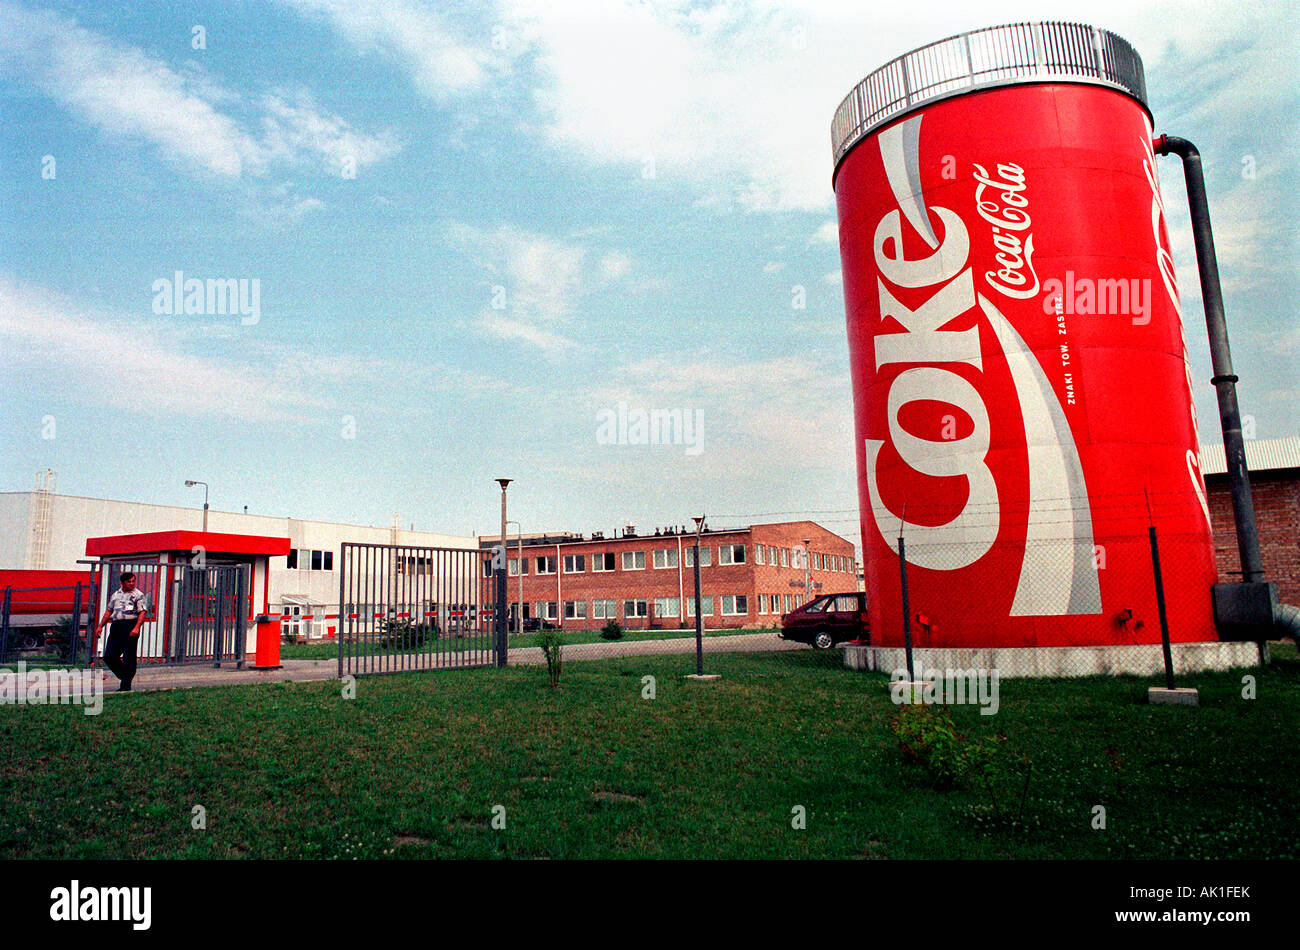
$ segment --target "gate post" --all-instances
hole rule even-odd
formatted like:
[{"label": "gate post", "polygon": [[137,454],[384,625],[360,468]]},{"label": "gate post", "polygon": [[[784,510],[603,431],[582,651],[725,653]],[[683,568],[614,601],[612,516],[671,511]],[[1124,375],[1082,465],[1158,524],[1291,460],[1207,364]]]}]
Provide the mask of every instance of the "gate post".
[{"label": "gate post", "polygon": [[4,593],[2,605],[0,605],[0,658],[8,660],[10,632],[9,633],[12,590],[12,585],[7,585]]},{"label": "gate post", "polygon": [[79,581],[75,586],[73,611],[72,616],[72,628],[69,635],[68,658],[70,666],[76,666],[80,647],[81,618],[83,595],[83,585]]},{"label": "gate post", "polygon": [[497,657],[497,667],[503,667],[507,666],[508,652],[508,640],[507,633],[508,627],[505,608],[507,593],[507,572],[504,566],[505,559],[503,554],[502,560],[503,566],[495,572],[495,583],[496,609],[494,615],[496,623]]}]

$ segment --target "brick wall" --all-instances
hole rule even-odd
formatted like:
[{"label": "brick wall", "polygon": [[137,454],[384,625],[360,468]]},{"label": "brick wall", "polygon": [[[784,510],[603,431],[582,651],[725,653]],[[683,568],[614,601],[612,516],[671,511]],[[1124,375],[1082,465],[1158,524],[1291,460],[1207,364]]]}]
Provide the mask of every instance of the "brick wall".
[{"label": "brick wall", "polygon": [[[1252,491],[1266,580],[1277,583],[1279,599],[1285,603],[1300,604],[1300,469],[1251,473]],[[1228,481],[1225,475],[1211,475],[1206,480],[1215,543],[1216,559],[1221,581],[1240,580],[1240,565]]]},{"label": "brick wall", "polygon": [[[595,616],[594,601],[616,601],[616,618],[626,629],[693,627],[694,570],[686,552],[694,547],[694,533],[559,542],[555,544],[523,544],[523,555],[529,569],[522,582],[526,617],[538,617],[537,602],[556,603],[556,622],[570,629],[600,629],[607,619]],[[701,558],[702,597],[713,597],[711,612],[706,605],[704,627],[712,629],[779,624],[788,595],[791,607],[803,593],[804,569],[793,567],[789,554],[807,538],[813,539],[814,568],[810,571],[812,580],[822,582],[821,594],[854,589],[852,543],[811,522],[788,522],[732,531],[705,532],[700,544],[710,552]],[[744,563],[722,564],[721,547],[735,545],[744,546]],[[587,619],[565,618],[565,602],[586,602]],[[647,617],[628,617],[626,607],[627,600],[647,600]],[[676,599],[676,615],[660,615],[654,610],[656,598]],[[624,569],[625,552],[644,553],[644,569]],[[744,612],[724,613],[724,596],[744,597]],[[597,556],[614,554],[614,571],[593,571]],[[566,555],[582,555],[583,571],[564,573]],[[519,601],[520,576],[507,578],[508,602]],[[538,558],[555,558],[557,573],[538,574]],[[787,566],[770,565],[770,550],[786,550]],[[654,567],[655,551],[672,552],[663,560],[672,566]],[[827,555],[839,556],[843,569],[833,571]],[[518,546],[511,544],[507,557],[517,559]],[[773,614],[770,596],[782,595]],[[760,565],[757,549],[761,544],[763,553]],[[760,604],[758,594],[770,598]]]},{"label": "brick wall", "polygon": [[[768,597],[766,614],[755,614],[753,622],[779,625],[781,614],[804,602],[804,568],[780,567],[780,551],[784,550],[789,555],[807,539],[811,540],[809,548],[813,558],[809,574],[814,585],[813,596],[856,590],[855,555],[853,544],[810,520],[753,526],[753,544],[778,549],[778,562],[776,566],[771,565],[770,553],[765,555],[763,564],[755,563],[753,580],[755,597],[751,610],[758,608],[757,596]],[[778,608],[774,616],[769,599],[773,594],[778,597]],[[827,559],[840,558],[838,571]]]}]

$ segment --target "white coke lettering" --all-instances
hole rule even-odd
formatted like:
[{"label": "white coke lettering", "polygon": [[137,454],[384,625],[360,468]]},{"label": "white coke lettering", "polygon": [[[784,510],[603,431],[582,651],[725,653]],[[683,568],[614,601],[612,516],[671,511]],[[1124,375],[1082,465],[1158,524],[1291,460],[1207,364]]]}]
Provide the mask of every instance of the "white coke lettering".
[{"label": "white coke lettering", "polygon": [[[889,437],[900,458],[917,473],[934,477],[965,479],[968,489],[964,507],[948,522],[936,526],[903,522],[905,534],[917,546],[909,548],[909,560],[922,567],[949,571],[969,566],[987,553],[996,538],[998,518],[997,486],[986,462],[991,430],[987,407],[975,386],[955,371],[933,365],[906,369],[890,383],[887,399]],[[956,330],[942,329],[975,305],[973,273],[968,266],[969,234],[959,215],[944,207],[930,207],[943,226],[943,242],[925,258],[907,259],[903,253],[902,216],[898,210],[889,211],[878,224],[873,241],[881,319],[897,321],[903,331],[877,334],[873,339],[876,369],[899,363],[965,364],[982,369],[977,326]],[[962,410],[972,421],[972,431],[960,440],[931,440],[907,431],[900,422],[900,412],[911,401],[941,401]],[[876,457],[884,441],[867,439],[867,487],[874,511],[882,511],[875,473]],[[902,288],[939,288],[915,309],[900,304],[889,284]],[[882,533],[894,551],[896,541]],[[964,543],[945,543],[958,538]]]}]

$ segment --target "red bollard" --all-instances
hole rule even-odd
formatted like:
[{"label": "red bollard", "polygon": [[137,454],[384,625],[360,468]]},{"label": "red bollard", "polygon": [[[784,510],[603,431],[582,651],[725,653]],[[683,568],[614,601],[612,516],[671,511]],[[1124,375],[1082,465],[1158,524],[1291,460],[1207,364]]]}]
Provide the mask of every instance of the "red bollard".
[{"label": "red bollard", "polygon": [[256,617],[257,634],[254,669],[277,669],[281,667],[280,656],[281,635],[279,618],[273,619],[265,613]]}]

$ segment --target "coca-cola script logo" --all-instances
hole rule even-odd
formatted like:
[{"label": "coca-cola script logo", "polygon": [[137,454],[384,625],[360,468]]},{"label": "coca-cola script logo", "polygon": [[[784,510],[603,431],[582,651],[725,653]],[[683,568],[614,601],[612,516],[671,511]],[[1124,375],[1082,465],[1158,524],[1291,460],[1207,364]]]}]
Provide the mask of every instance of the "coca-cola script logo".
[{"label": "coca-cola script logo", "polygon": [[[999,269],[984,273],[989,285],[1003,294],[1016,299],[1030,299],[1039,293],[1039,282],[1031,261],[1034,249],[1030,215],[1026,209],[1029,200],[1023,193],[1026,187],[1024,168],[1014,163],[997,164],[996,169],[999,179],[992,179],[982,165],[973,162],[974,177],[978,184],[975,193],[976,210],[980,216],[991,225],[992,241],[999,252],[995,256]],[[1000,201],[983,197],[988,188],[994,188]]]},{"label": "coca-cola script logo", "polygon": [[[1000,347],[986,355],[1004,357],[1020,407],[1029,480],[1025,534],[1007,540],[1024,548],[1011,616],[1099,613],[1101,609],[1090,509],[1081,465],[1068,422],[1040,364],[1013,325],[975,285],[967,224],[951,209],[927,205],[920,177],[920,129],[923,113],[880,132],[878,141],[886,177],[897,206],[880,218],[873,239],[881,324],[892,318],[904,331],[874,334],[874,372],[901,364],[913,364],[893,377],[886,395],[888,442],[901,460],[916,473],[939,479],[962,478],[966,484],[966,503],[950,520],[937,526],[910,522],[883,502],[878,483],[878,460],[886,439],[865,438],[865,486],[878,533],[897,554],[896,530],[908,537],[909,561],[923,568],[950,571],[969,567],[992,550],[1002,528],[1000,489],[988,462],[992,423],[981,385],[991,362],[981,350],[979,325],[960,330],[944,329],[978,304]],[[999,165],[1000,183],[982,175],[976,205],[985,220],[996,217],[997,237],[1008,222],[1013,233],[1029,229],[1022,171]],[[972,422],[964,438],[931,440],[907,431],[899,416],[910,402],[938,401],[961,409]],[[986,272],[989,286],[1018,299],[1033,295],[1022,269],[1030,266],[1031,235],[1022,243],[1007,236],[998,245],[1000,270]],[[908,259],[904,252],[904,219],[932,251],[924,257]],[[914,308],[900,303],[895,292],[935,288],[927,300]],[[978,197],[994,183],[1002,189],[1002,204]],[[942,224],[942,243],[934,231],[930,213]],[[1012,510],[1025,510],[1014,498]],[[1022,524],[1008,527],[1018,536]]]}]

